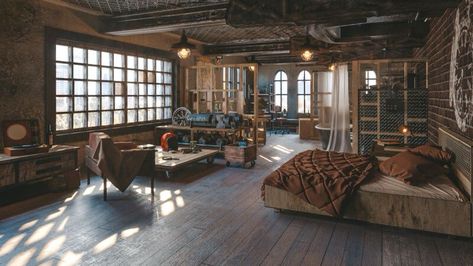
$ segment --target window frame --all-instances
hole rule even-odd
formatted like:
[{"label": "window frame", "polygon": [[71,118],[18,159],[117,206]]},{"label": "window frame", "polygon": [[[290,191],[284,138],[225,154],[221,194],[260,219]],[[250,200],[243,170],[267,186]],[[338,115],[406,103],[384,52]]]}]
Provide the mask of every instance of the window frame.
[{"label": "window frame", "polygon": [[[277,70],[273,76],[273,82],[274,96],[275,98],[274,103],[276,107],[276,100],[279,96],[279,98],[281,105],[281,111],[282,113],[284,109],[283,106],[283,100],[282,102],[283,96],[286,96],[286,113],[289,112],[288,99],[288,82],[289,78],[287,74],[284,70]],[[277,82],[281,83],[281,89],[280,94],[276,93],[276,84]],[[287,79],[283,79],[281,74],[281,79],[276,79],[277,76],[280,72],[285,74],[286,78]],[[286,88],[287,90],[285,94],[283,93],[282,92],[282,85],[284,81],[286,84]]]},{"label": "window frame", "polygon": [[[298,102],[297,107],[297,111],[299,115],[310,115],[312,106],[311,99],[310,100],[312,89],[312,78],[311,73],[306,69],[300,70],[297,76],[297,100]],[[299,112],[299,102],[300,96],[303,96],[304,102],[304,112]],[[303,86],[304,93],[300,94],[299,91],[299,82],[302,81],[304,85]],[[307,92],[306,83],[308,80],[309,84],[308,93]],[[299,76],[303,73],[304,73],[304,75],[303,79],[299,79]],[[309,97],[308,104],[308,106],[306,102],[306,97],[308,96]],[[306,75],[308,75],[308,79],[306,79]]]},{"label": "window frame", "polygon": [[[70,32],[48,27],[46,28],[45,49],[45,83],[46,91],[45,98],[46,107],[45,128],[51,128],[54,136],[55,142],[63,142],[81,140],[87,139],[88,133],[100,130],[112,134],[125,134],[133,132],[142,132],[151,130],[157,125],[169,123],[171,119],[147,121],[114,125],[112,120],[110,125],[56,131],[56,45],[67,45],[73,47],[83,48],[111,53],[112,58],[114,53],[122,54],[125,61],[121,69],[125,72],[122,83],[125,84],[124,103],[123,110],[125,114],[125,122],[128,113],[127,103],[126,82],[128,84],[126,62],[128,56],[132,56],[148,58],[169,61],[171,65],[171,115],[177,104],[177,99],[179,99],[178,82],[179,61],[174,53],[127,43],[111,40],[104,39],[79,33]],[[103,81],[101,75],[96,82],[99,82],[101,88]],[[114,89],[114,80],[110,80],[113,91]],[[157,79],[155,82],[155,94],[156,96]],[[102,111],[99,107],[99,115],[102,116]],[[86,68],[91,64],[83,64]],[[143,83],[147,89],[148,83]],[[101,67],[102,62],[98,62],[101,63],[96,67]],[[69,77],[73,83],[73,76]],[[111,66],[112,72],[115,67]],[[137,87],[140,82],[136,81]],[[73,92],[70,97],[74,98]],[[71,67],[75,64],[71,62]],[[135,70],[138,72],[138,66]],[[85,80],[87,83],[88,76]]]}]

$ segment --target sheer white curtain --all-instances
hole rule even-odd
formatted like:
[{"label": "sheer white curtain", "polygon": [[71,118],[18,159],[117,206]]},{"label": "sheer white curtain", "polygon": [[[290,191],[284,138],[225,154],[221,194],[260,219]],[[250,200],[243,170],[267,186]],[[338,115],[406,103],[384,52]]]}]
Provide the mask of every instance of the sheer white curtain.
[{"label": "sheer white curtain", "polygon": [[349,102],[349,90],[348,71],[348,67],[345,63],[344,65],[338,65],[334,71],[333,82],[333,86],[331,118],[331,131],[327,150],[341,152],[352,152],[352,149],[350,137],[350,125]]}]

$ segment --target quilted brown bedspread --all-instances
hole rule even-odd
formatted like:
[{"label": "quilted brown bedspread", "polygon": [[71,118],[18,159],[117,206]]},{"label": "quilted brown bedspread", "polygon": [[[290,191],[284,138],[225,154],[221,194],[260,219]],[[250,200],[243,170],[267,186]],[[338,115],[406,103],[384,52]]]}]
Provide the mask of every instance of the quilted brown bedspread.
[{"label": "quilted brown bedspread", "polygon": [[275,171],[265,178],[262,188],[262,196],[264,199],[264,189],[265,185],[270,185],[291,192],[307,202],[311,204],[333,216],[340,216],[343,202],[355,191],[363,180],[367,178],[373,168],[373,164],[368,156],[363,156],[355,154],[341,153],[318,150],[309,150],[298,154]]}]

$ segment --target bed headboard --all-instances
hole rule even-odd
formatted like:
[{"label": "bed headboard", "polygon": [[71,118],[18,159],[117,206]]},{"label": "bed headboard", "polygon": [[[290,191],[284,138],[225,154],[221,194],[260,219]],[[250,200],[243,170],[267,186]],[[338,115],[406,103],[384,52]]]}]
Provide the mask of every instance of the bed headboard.
[{"label": "bed headboard", "polygon": [[473,161],[473,141],[469,140],[450,130],[445,128],[439,128],[439,134],[438,139],[439,143],[444,149],[452,151],[455,155],[455,161],[453,164],[453,168],[455,175],[458,179],[459,183],[469,195],[471,199],[472,191]]}]

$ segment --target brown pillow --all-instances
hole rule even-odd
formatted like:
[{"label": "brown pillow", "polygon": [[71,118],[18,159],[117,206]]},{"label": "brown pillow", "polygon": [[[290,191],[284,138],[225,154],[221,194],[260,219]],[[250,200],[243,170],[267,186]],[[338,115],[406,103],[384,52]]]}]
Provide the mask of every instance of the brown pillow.
[{"label": "brown pillow", "polygon": [[453,154],[447,151],[442,150],[442,148],[438,146],[436,146],[429,144],[425,144],[411,149],[409,149],[409,151],[415,154],[420,155],[426,158],[442,164],[446,164],[450,163],[453,159]]},{"label": "brown pillow", "polygon": [[394,156],[389,159],[384,161],[380,163],[379,167],[381,172],[385,175],[393,177],[403,181],[405,183],[413,185],[419,184],[426,181],[428,179],[436,176],[440,174],[445,173],[446,169],[439,165],[423,157],[408,151],[405,151]]}]

